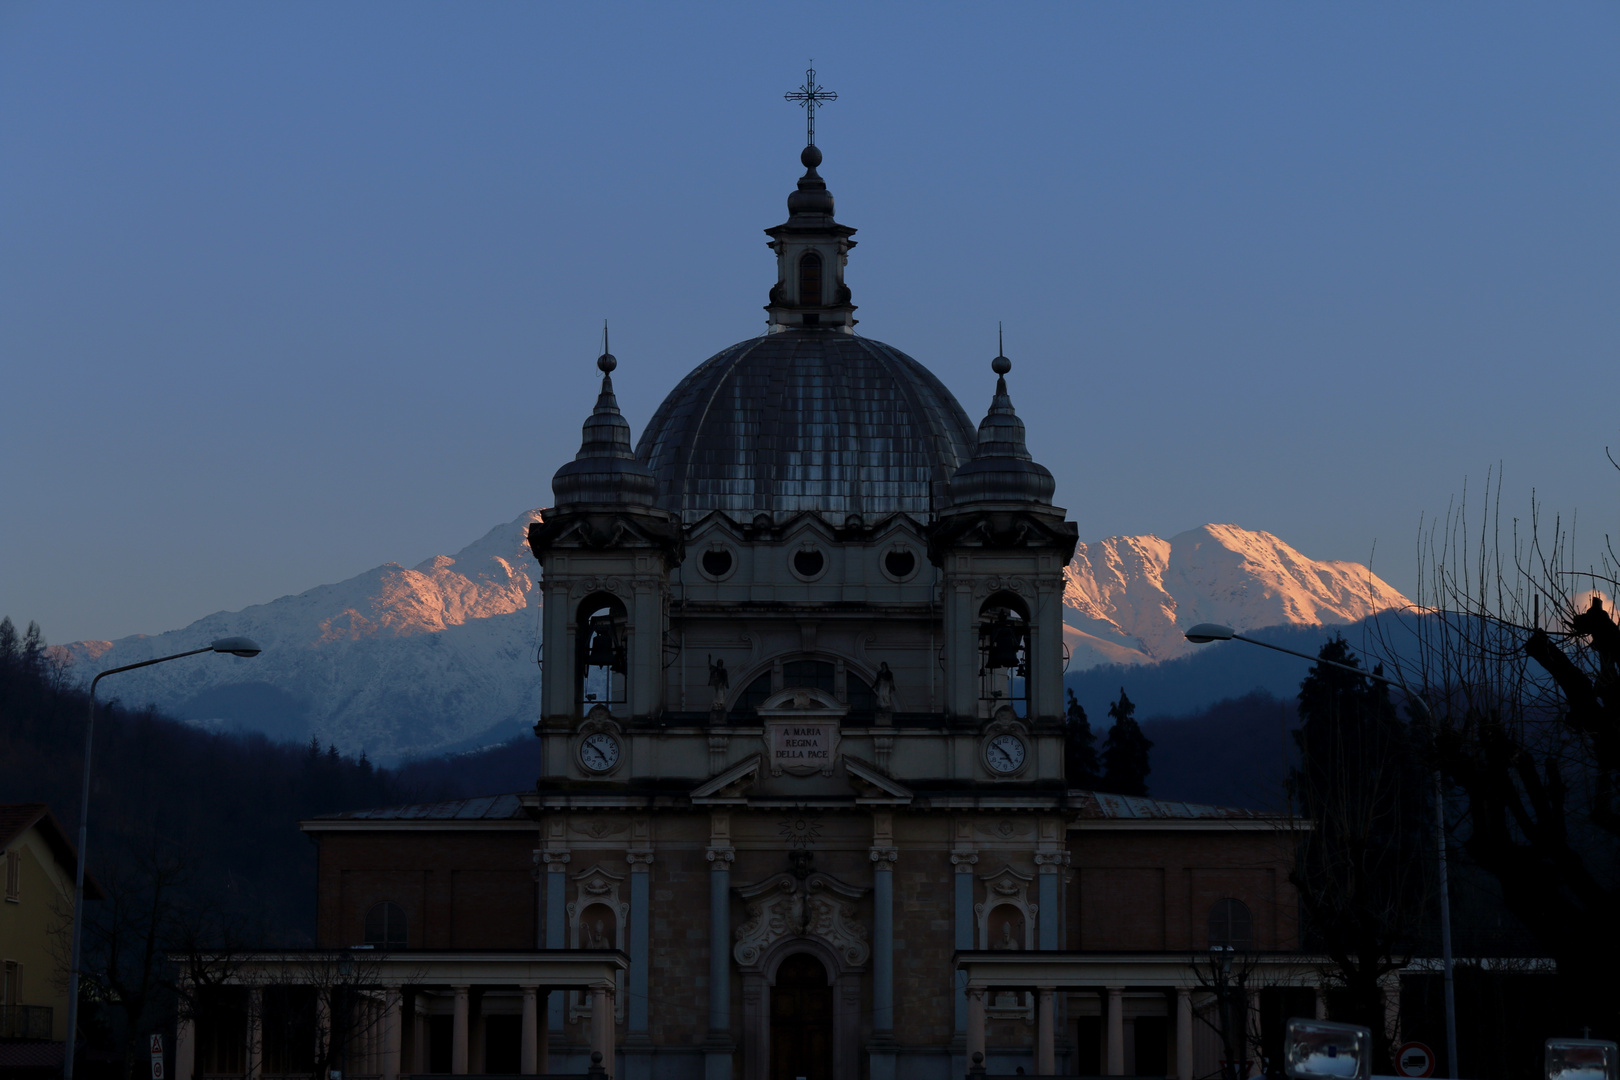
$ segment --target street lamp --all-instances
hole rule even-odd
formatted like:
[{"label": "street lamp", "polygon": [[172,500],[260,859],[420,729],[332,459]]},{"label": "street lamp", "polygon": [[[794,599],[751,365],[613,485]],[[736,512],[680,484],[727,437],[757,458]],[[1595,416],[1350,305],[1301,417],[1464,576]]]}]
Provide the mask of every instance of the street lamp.
[{"label": "street lamp", "polygon": [[[1457,1049],[1449,898],[1446,821],[1443,777],[1437,766],[1434,773],[1437,823],[1441,943],[1444,980],[1444,998],[1449,1077],[1457,1078]],[[1201,623],[1190,628],[1183,634],[1190,643],[1203,644],[1218,641],[1237,640],[1294,656],[1316,663],[1335,667],[1400,690],[1405,696],[1409,709],[1426,722],[1432,715],[1425,701],[1403,683],[1345,664],[1317,657],[1239,634],[1233,628],[1213,623]]]},{"label": "street lamp", "polygon": [[90,793],[91,759],[97,683],[107,676],[207,652],[250,658],[260,654],[261,648],[249,638],[237,636],[217,639],[208,646],[103,671],[96,675],[90,685],[79,821],[75,891],[71,939],[71,955],[66,1044],[64,1048],[63,1080],[73,1080],[82,942],[83,899],[87,836],[87,818]]}]

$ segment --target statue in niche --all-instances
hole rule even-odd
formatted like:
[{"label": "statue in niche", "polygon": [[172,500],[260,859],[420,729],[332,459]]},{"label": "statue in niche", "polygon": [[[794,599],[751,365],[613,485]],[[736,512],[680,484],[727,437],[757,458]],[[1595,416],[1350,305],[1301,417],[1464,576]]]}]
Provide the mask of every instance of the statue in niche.
[{"label": "statue in niche", "polygon": [[608,949],[613,947],[607,936],[605,924],[603,919],[597,918],[593,927],[587,931],[587,949]]},{"label": "statue in niche", "polygon": [[886,661],[881,663],[874,681],[874,690],[877,711],[881,715],[892,715],[894,706],[894,676]]},{"label": "statue in niche", "polygon": [[714,693],[710,712],[716,716],[723,716],[725,712],[729,688],[729,676],[725,667],[724,659],[710,659],[708,685]]},{"label": "statue in niche", "polygon": [[1000,937],[993,947],[998,950],[1015,951],[1020,949],[1020,945],[1014,938],[1011,920],[1003,920]]}]

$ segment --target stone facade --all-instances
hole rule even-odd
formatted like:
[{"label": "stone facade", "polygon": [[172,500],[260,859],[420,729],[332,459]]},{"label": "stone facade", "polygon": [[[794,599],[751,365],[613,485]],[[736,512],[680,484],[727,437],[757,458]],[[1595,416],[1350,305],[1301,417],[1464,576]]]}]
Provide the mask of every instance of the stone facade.
[{"label": "stone facade", "polygon": [[465,802],[362,812],[303,823],[320,844],[319,944],[387,953],[399,980],[398,1022],[357,1072],[479,1072],[478,1062],[523,1061],[523,1072],[584,1072],[594,1049],[612,1076],[739,1080],[961,1077],[979,1052],[994,1072],[1121,1071],[1129,1061],[1192,1077],[1192,957],[1214,946],[1297,952],[1296,906],[1286,883],[1292,823],[1232,811],[1073,791],[1063,777],[1063,574],[1079,530],[1052,501],[1052,474],[1031,459],[1007,383],[1012,362],[997,355],[989,409],[978,426],[924,366],[889,346],[857,336],[844,272],[854,230],[838,224],[812,150],[785,224],[767,231],[779,262],[767,333],[699,364],[662,403],[635,449],[611,385],[619,360],[603,350],[602,387],[576,456],[554,476],[556,503],[530,531],[544,605],[541,765],[535,790]]}]

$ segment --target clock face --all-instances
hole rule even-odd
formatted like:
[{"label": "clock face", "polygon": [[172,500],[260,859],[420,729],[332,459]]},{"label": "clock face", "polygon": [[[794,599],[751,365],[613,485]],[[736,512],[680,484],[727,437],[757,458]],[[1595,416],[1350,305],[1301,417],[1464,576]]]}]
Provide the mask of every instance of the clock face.
[{"label": "clock face", "polygon": [[585,737],[580,745],[579,754],[580,761],[585,768],[594,772],[607,772],[617,764],[620,756],[620,747],[618,742],[612,735],[605,732],[597,732]]},{"label": "clock face", "polygon": [[1023,766],[1027,752],[1024,742],[1015,734],[1002,734],[996,736],[989,741],[985,749],[986,762],[994,772],[1005,774],[1015,772]]}]

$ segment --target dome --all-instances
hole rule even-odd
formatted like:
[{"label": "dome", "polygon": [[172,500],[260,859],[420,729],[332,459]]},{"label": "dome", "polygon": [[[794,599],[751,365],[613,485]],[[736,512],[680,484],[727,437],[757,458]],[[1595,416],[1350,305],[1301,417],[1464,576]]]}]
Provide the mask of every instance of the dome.
[{"label": "dome", "polygon": [[949,478],[971,457],[977,434],[969,417],[949,390],[919,362],[884,343],[828,330],[797,330],[770,334],[728,347],[689,373],[660,405],[638,443],[636,457],[656,476],[658,505],[690,523],[716,510],[744,523],[763,513],[778,521],[804,511],[819,511],[837,524],[856,514],[869,524],[896,512],[926,520],[947,506]]}]

